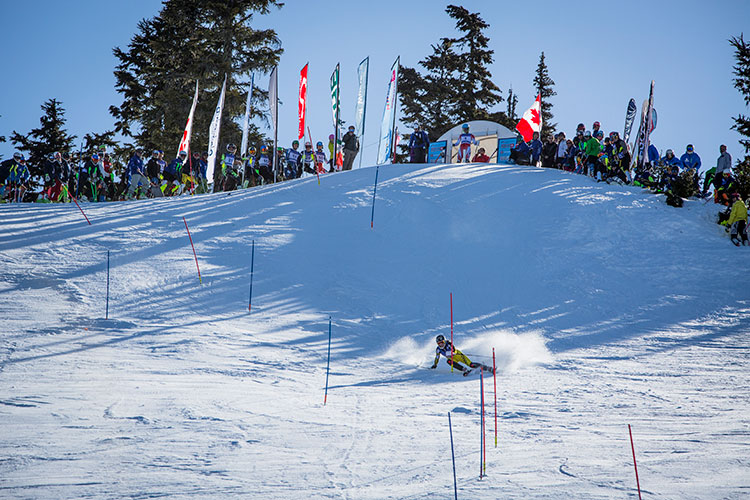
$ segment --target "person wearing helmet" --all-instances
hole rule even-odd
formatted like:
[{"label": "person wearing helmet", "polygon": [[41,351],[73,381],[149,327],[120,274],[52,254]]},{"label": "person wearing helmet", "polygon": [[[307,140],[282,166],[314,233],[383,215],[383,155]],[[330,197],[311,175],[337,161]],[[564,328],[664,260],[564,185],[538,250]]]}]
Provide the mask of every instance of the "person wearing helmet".
[{"label": "person wearing helmet", "polygon": [[261,176],[257,179],[258,183],[269,184],[273,182],[272,160],[267,145],[263,144],[260,148],[260,153],[257,162],[257,173]]},{"label": "person wearing helmet", "polygon": [[453,344],[442,335],[437,335],[436,340],[437,346],[435,360],[429,369],[436,369],[441,355],[445,357],[447,364],[461,372],[466,376],[475,368],[481,368],[487,371],[491,374],[495,374],[493,368],[480,363],[471,362],[469,358],[459,350],[454,347]]},{"label": "person wearing helmet", "polygon": [[298,168],[299,161],[301,154],[298,150],[299,146],[299,141],[295,139],[292,143],[292,147],[286,150],[285,155],[285,159],[284,178],[287,180],[298,178],[301,173]]},{"label": "person wearing helmet", "polygon": [[469,124],[464,124],[462,127],[462,133],[453,145],[454,147],[458,146],[458,153],[457,162],[460,163],[470,161],[471,149],[471,145],[478,145],[478,142],[473,134],[469,133]]},{"label": "person wearing helmet", "polygon": [[[43,182],[42,200],[52,201],[54,197],[53,194],[53,190],[56,185],[61,186],[58,175],[60,168],[61,155],[57,152],[49,153],[42,166],[44,184]],[[57,193],[59,195],[59,187]]]},{"label": "person wearing helmet", "polygon": [[249,146],[246,152],[244,159],[242,178],[242,184],[243,188],[253,187],[262,183],[260,180],[260,174],[257,168],[257,158],[256,156],[257,152],[255,146]]},{"label": "person wearing helmet", "polygon": [[596,176],[596,167],[602,146],[597,139],[593,138],[590,131],[584,131],[584,137],[585,145],[584,150],[585,158],[583,171],[585,176],[586,175]]},{"label": "person wearing helmet", "polygon": [[418,123],[414,128],[414,132],[410,136],[408,146],[410,157],[410,163],[426,163],[426,154],[429,148],[429,138],[426,132],[425,132]]},{"label": "person wearing helmet", "polygon": [[342,138],[343,150],[343,161],[342,170],[351,170],[355,159],[360,149],[360,144],[355,132],[355,126],[350,125],[346,134],[344,134]]},{"label": "person wearing helmet", "polygon": [[730,233],[730,238],[733,244],[737,246],[744,245],[748,245],[747,226],[748,215],[746,206],[739,193],[735,192],[730,195],[732,206],[728,221],[726,223],[727,229]]},{"label": "person wearing helmet", "polygon": [[[730,154],[727,151],[727,147],[724,145],[720,145],[720,155],[717,159],[716,168],[714,176],[714,181],[715,193],[721,186],[723,177],[725,172],[731,172],[732,159]],[[692,145],[690,145],[691,149],[692,151]]]},{"label": "person wearing helmet", "polygon": [[327,172],[326,166],[328,162],[326,155],[323,148],[325,146],[320,141],[316,143],[315,160],[316,173],[320,174]]},{"label": "person wearing helmet", "polygon": [[306,141],[304,145],[304,150],[301,154],[298,160],[298,171],[300,172],[300,176],[305,173],[315,175],[316,172],[315,167],[315,153],[312,148],[312,142]]},{"label": "person wearing helmet", "polygon": [[627,184],[629,183],[629,172],[631,157],[628,147],[624,140],[620,138],[618,131],[613,131],[610,135],[610,141],[612,149],[610,165],[610,173],[612,177],[619,179],[622,183]]},{"label": "person wearing helmet", "polygon": [[152,155],[149,159],[145,166],[147,175],[152,184],[159,184],[160,180],[159,178],[162,172],[162,168],[159,162],[159,150],[153,150]]},{"label": "person wearing helmet", "polygon": [[213,183],[214,183],[213,190],[215,192],[221,192],[224,188],[224,178],[226,170],[233,168],[235,158],[237,149],[236,145],[233,143],[228,143],[226,147],[226,152],[222,154],[220,161],[220,168],[214,168]]},{"label": "person wearing helmet", "polygon": [[659,163],[669,167],[676,165],[681,168],[682,164],[679,158],[675,156],[672,149],[667,149],[665,156],[661,158]]},{"label": "person wearing helmet", "polygon": [[[598,138],[598,133],[600,132],[600,128],[601,126],[599,121],[595,121],[592,126],[592,137],[597,138]],[[603,131],[602,133],[601,131],[602,135],[603,137]]]},{"label": "person wearing helmet", "polygon": [[12,158],[4,161],[0,165],[0,192],[3,199],[7,198],[11,202],[20,201],[23,196],[23,192],[19,191],[22,187],[25,192],[23,177],[24,171],[28,173],[28,170],[25,164],[25,157],[19,152],[15,152]]},{"label": "person wearing helmet", "polygon": [[130,180],[130,184],[126,195],[127,199],[132,199],[138,186],[141,185],[141,192],[144,196],[147,190],[151,187],[151,182],[147,176],[142,157],[142,151],[138,148],[129,161],[127,168],[127,174]]}]

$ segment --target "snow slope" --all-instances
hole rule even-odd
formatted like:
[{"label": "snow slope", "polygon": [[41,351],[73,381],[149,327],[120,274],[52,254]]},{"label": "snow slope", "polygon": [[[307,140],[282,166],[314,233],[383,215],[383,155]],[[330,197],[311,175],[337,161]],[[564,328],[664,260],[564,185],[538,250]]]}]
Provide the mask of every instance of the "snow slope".
[{"label": "snow slope", "polygon": [[[0,318],[0,498],[243,498],[260,494],[263,498],[426,499],[454,497],[447,412],[452,412],[459,499],[638,498],[627,426],[632,425],[643,498],[738,499],[750,495],[750,288],[747,284],[750,248],[735,248],[713,220],[717,207],[690,200],[680,210],[637,188],[606,185],[563,172],[507,165],[391,165],[379,168],[374,228],[370,228],[374,167],[308,179],[224,194],[82,206],[94,225],[88,226],[75,205],[0,205]],[[493,347],[497,358],[498,447],[494,443],[493,380],[485,379],[487,407],[487,476],[479,480],[480,380],[452,373],[442,359],[438,370],[430,372],[436,334],[450,335],[451,292],[456,345],[475,360],[490,364]],[[327,405],[323,405],[329,316],[333,337]],[[182,217],[190,226],[202,275],[200,285]],[[105,319],[107,250],[111,252],[109,319]],[[252,312],[248,312],[252,241],[255,245]]]}]

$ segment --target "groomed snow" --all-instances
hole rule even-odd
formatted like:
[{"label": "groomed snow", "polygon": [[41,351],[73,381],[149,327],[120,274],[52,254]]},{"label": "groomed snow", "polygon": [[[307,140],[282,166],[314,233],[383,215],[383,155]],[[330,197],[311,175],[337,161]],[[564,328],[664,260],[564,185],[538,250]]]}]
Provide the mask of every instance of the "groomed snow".
[{"label": "groomed snow", "polygon": [[[93,225],[88,226],[75,205],[0,205],[0,318],[0,498],[250,498],[421,499],[454,498],[447,412],[452,414],[459,499],[638,498],[627,424],[632,427],[643,499],[738,499],[750,496],[750,285],[750,248],[735,248],[715,221],[716,205],[690,200],[679,210],[639,188],[608,185],[562,172],[517,165],[391,165],[379,168],[374,228],[370,228],[374,167],[308,179],[224,194],[130,202],[82,205]],[[435,334],[450,335],[451,292],[456,345],[475,360],[490,364],[493,347],[497,358],[498,447],[494,443],[493,379],[485,378],[487,454],[486,477],[480,480],[480,376],[461,377],[442,362],[431,372]],[[333,337],[327,405],[323,405],[329,316]],[[107,249],[112,253],[109,319],[105,320]],[[204,283],[199,283],[183,219],[189,223]],[[251,245],[255,241],[252,312],[248,312]]]}]

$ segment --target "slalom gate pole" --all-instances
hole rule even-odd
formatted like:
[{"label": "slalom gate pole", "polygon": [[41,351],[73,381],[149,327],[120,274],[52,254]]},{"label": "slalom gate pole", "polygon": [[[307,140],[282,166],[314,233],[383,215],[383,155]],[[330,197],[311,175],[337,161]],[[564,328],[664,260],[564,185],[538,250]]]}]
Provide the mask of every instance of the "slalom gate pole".
[{"label": "slalom gate pole", "polygon": [[197,256],[192,239],[186,220],[186,219],[183,215],[183,218],[193,251],[195,259],[197,270],[198,271],[199,283],[202,284],[202,280],[200,272],[198,263]]},{"label": "slalom gate pole", "polygon": [[480,377],[482,408],[482,420],[481,418],[482,426],[482,452],[483,472],[486,476],[486,434],[485,429],[486,429],[485,406],[484,392],[483,381],[483,365],[480,369]]},{"label": "slalom gate pole", "polygon": [[636,479],[639,499],[642,499],[640,487],[638,474],[635,454],[633,441],[632,432],[630,424],[628,424],[628,428],[630,436],[632,455],[633,453],[633,459]]},{"label": "slalom gate pole", "polygon": [[254,240],[252,240],[251,264],[250,284],[249,297],[248,309],[249,313],[251,311],[252,293],[253,285],[254,263]]},{"label": "slalom gate pole", "polygon": [[324,406],[327,401],[327,396],[329,376],[330,364],[331,340],[332,331],[331,324],[331,318],[329,315],[329,335],[327,363],[326,374],[326,380],[324,400]]},{"label": "slalom gate pole", "polygon": [[453,373],[453,314],[452,295],[452,291],[450,294],[450,311],[451,331],[450,329],[451,335],[451,373]]},{"label": "slalom gate pole", "polygon": [[[313,167],[316,174],[317,178],[318,185],[320,185],[320,181],[315,154],[315,150],[313,150]],[[312,147],[312,138],[310,130],[310,129],[309,125],[307,128],[309,140]]]},{"label": "slalom gate pole", "polygon": [[495,448],[497,448],[498,435],[497,426],[497,394],[496,375],[495,352],[494,346],[492,350],[493,356],[493,368],[494,390],[494,404],[495,416],[494,414],[495,420]]},{"label": "slalom gate pole", "polygon": [[71,193],[71,196],[84,217],[87,221],[90,226],[91,224],[91,222],[83,211],[78,202],[75,196],[74,198]]},{"label": "slalom gate pole", "polygon": [[374,224],[374,213],[375,203],[376,193],[378,178],[379,169],[379,165],[377,166],[376,167],[376,174],[374,186],[373,197],[372,207],[371,220],[371,229],[373,228]]},{"label": "slalom gate pole", "polygon": [[453,467],[454,491],[454,500],[457,500],[457,482],[456,477],[455,458],[453,438],[452,432],[452,428],[451,417],[450,412],[448,412],[449,428],[451,444],[452,461]]},{"label": "slalom gate pole", "polygon": [[108,249],[107,254],[107,270],[106,293],[106,301],[105,320],[108,319],[109,292],[110,284],[110,252]]},{"label": "slalom gate pole", "polygon": [[481,480],[484,475],[484,381],[480,370],[479,379],[479,400],[481,401],[482,409],[481,413],[479,415],[479,431],[481,434],[479,440],[479,479]]}]

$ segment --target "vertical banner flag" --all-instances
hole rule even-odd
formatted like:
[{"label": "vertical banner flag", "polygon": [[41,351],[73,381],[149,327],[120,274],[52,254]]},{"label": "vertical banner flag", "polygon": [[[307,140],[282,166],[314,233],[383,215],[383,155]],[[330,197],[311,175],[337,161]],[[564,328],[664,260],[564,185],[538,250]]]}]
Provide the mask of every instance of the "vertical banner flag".
[{"label": "vertical banner flag", "polygon": [[206,176],[206,177],[210,183],[212,181],[214,172],[214,165],[218,151],[220,127],[222,113],[225,95],[227,76],[226,74],[217,106],[210,125],[209,134],[208,162]]},{"label": "vertical banner flag", "polygon": [[537,132],[541,133],[542,122],[541,117],[541,95],[539,94],[533,104],[523,115],[521,119],[516,126],[516,130],[523,136],[524,141],[529,142],[533,137],[533,132]]},{"label": "vertical banner flag", "polygon": [[249,129],[249,124],[251,108],[251,99],[254,87],[254,75],[251,75],[251,79],[250,86],[247,97],[245,114],[244,115],[242,125],[241,158],[244,160],[247,150],[248,135]]},{"label": "vertical banner flag", "polygon": [[302,140],[305,134],[306,108],[307,87],[308,69],[308,63],[302,69],[300,73],[299,100],[299,116],[298,139]]},{"label": "vertical banner flag", "polygon": [[335,130],[338,130],[339,101],[339,80],[340,64],[337,64],[335,69],[331,76],[330,83],[331,88],[332,110],[333,122]]},{"label": "vertical banner flag", "polygon": [[369,68],[369,56],[358,65],[358,75],[359,85],[355,113],[355,127],[357,136],[362,140],[365,130],[366,105],[367,93],[367,88]]},{"label": "vertical banner flag", "polygon": [[650,91],[647,110],[646,119],[645,137],[643,146],[644,150],[644,162],[648,157],[648,152],[650,136],[654,126],[655,126],[653,120],[655,117],[653,113],[654,89],[655,82],[656,81],[652,80],[650,86]]},{"label": "vertical banner flag", "polygon": [[182,139],[178,147],[177,155],[181,151],[185,151],[189,154],[190,153],[189,148],[193,122],[193,118],[197,103],[198,99],[198,81],[196,81],[196,87],[193,101],[187,122],[186,127],[184,131]]},{"label": "vertical banner flag", "polygon": [[384,164],[391,158],[393,146],[397,91],[398,74],[399,70],[400,55],[391,68],[390,77],[381,127],[377,159],[377,164]]},{"label": "vertical banner flag", "polygon": [[274,133],[274,141],[272,155],[273,155],[272,166],[274,174],[274,181],[276,177],[277,161],[278,156],[276,152],[277,142],[278,120],[278,77],[277,66],[275,66],[271,73],[270,77],[268,94],[269,98],[271,119],[272,121]]}]

